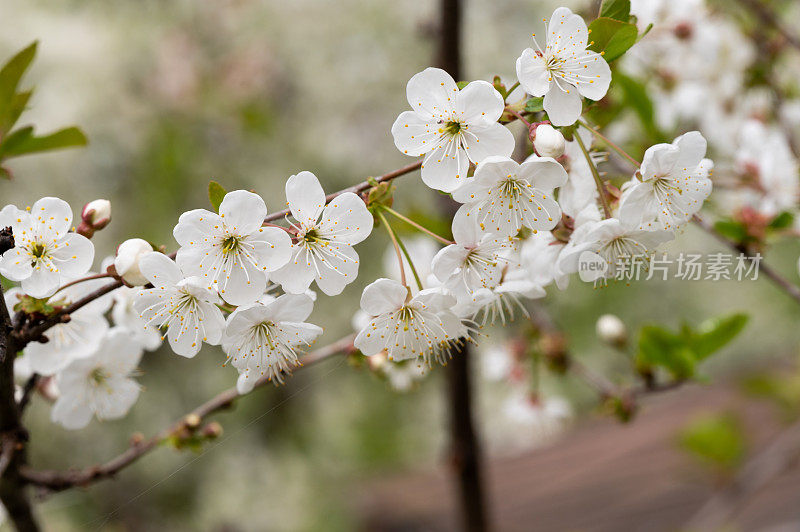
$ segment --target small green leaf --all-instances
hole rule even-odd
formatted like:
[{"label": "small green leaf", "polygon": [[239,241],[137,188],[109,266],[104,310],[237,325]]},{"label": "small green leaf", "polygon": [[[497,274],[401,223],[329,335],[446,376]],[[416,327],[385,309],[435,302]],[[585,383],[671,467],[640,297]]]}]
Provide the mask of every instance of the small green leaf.
[{"label": "small green leaf", "polygon": [[208,194],[209,200],[215,212],[219,211],[220,204],[221,204],[227,192],[218,182],[212,180],[209,182],[208,189]]},{"label": "small green leaf", "polygon": [[627,22],[630,16],[630,0],[603,0],[600,10],[599,16],[618,20],[623,22]]},{"label": "small green leaf", "polygon": [[745,327],[749,319],[748,315],[741,313],[736,313],[730,315],[714,318],[703,322],[698,328],[691,338],[690,345],[695,355],[696,360],[700,361],[715,353],[733,340]]},{"label": "small green leaf", "polygon": [[744,432],[738,419],[730,414],[705,415],[693,421],[685,428],[681,432],[679,441],[682,448],[709,465],[725,473],[732,473],[743,460],[746,450],[746,444]]},{"label": "small green leaf", "polygon": [[9,131],[16,123],[22,113],[25,109],[33,91],[31,90],[15,94],[8,109],[0,112],[0,137]]},{"label": "small green leaf", "polygon": [[589,49],[594,51],[603,53],[605,61],[609,63],[622,55],[632,46],[636,43],[638,33],[636,25],[614,19],[605,17],[601,17],[593,21],[589,26],[591,42]]},{"label": "small green leaf", "polygon": [[695,375],[696,359],[682,337],[658,326],[643,326],[640,332],[636,365],[643,366],[655,366],[664,367],[676,380],[683,380]]},{"label": "small green leaf", "polygon": [[794,220],[794,216],[789,211],[784,211],[779,214],[772,219],[768,225],[769,228],[774,230],[783,229],[791,226]]},{"label": "small green leaf", "polygon": [[524,110],[528,113],[533,113],[540,112],[544,110],[543,105],[543,97],[532,97],[526,101]]},{"label": "small green leaf", "polygon": [[18,53],[7,62],[0,70],[0,123],[5,123],[10,112],[14,97],[16,95],[18,86],[24,74],[29,67],[36,53],[37,46],[38,42],[34,42]]},{"label": "small green leaf", "polygon": [[650,23],[645,29],[639,36],[637,42],[642,40],[652,29],[654,25],[653,23]]},{"label": "small green leaf", "polygon": [[460,90],[466,87],[469,83],[469,81],[459,81],[456,83],[459,90]]},{"label": "small green leaf", "polygon": [[61,149],[86,145],[88,141],[84,133],[76,127],[71,127],[63,129],[51,134],[40,137],[33,136],[33,129],[29,126],[11,133],[0,146],[0,158],[9,158],[41,152]]},{"label": "small green leaf", "polygon": [[747,238],[747,228],[739,222],[731,220],[719,220],[714,225],[715,230],[723,236],[737,243],[743,243]]}]

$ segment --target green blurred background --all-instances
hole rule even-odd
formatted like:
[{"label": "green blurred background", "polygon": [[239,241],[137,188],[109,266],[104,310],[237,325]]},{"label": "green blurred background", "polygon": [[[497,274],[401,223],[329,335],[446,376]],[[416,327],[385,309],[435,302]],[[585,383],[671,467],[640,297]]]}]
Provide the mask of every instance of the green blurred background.
[{"label": "green blurred background", "polygon": [[[174,249],[171,231],[181,211],[208,206],[206,184],[213,178],[228,189],[249,188],[263,195],[271,211],[283,209],[285,178],[301,170],[315,171],[328,192],[409,163],[394,147],[388,128],[406,106],[405,81],[433,61],[436,1],[221,0],[216,2],[0,0],[0,57],[7,57],[36,38],[40,40],[39,55],[24,84],[37,86],[30,111],[22,118],[43,132],[75,123],[90,137],[90,147],[11,161],[16,180],[0,183],[1,202],[28,205],[45,194],[67,199],[77,213],[83,203],[102,196],[113,201],[113,223],[95,237],[98,263],[124,238],[142,237]],[[446,445],[443,371],[437,370],[410,393],[398,394],[364,369],[350,368],[343,359],[333,359],[294,375],[283,388],[260,389],[218,418],[226,432],[202,454],[162,449],[124,471],[116,480],[46,498],[38,509],[48,529],[189,530],[348,530],[360,522],[351,497],[363,482],[404,471],[424,470],[441,464]],[[595,321],[602,313],[617,313],[633,331],[643,323],[658,322],[675,328],[682,318],[693,323],[725,312],[748,311],[752,321],[735,343],[702,369],[714,377],[795,357],[800,331],[796,326],[800,308],[767,282],[653,282],[596,289],[575,280],[564,293],[550,286],[545,304],[557,324],[570,335],[571,350],[592,367],[615,374],[628,363],[595,339]],[[118,422],[93,423],[85,430],[71,433],[49,422],[49,405],[37,399],[26,417],[32,431],[31,462],[37,467],[62,468],[99,462],[123,450],[134,431],[151,435],[204,400],[236,382],[234,369],[221,367],[224,358],[219,349],[206,347],[194,360],[183,359],[164,349],[145,355],[140,380],[145,390],[130,415]],[[514,60],[528,43],[532,23],[550,14],[555,3],[526,0],[468,1],[464,33],[466,71],[471,79],[514,78]],[[335,299],[320,295],[312,319],[327,330],[322,344],[351,331],[350,318],[364,286],[382,274],[386,236],[378,231],[358,249],[363,258],[360,278]],[[479,379],[479,423],[490,454],[498,457],[536,444],[534,440],[522,442],[515,421],[497,415],[499,402],[508,395],[507,385]],[[400,181],[397,204],[400,211],[435,216],[436,194],[410,175]],[[569,379],[545,378],[545,389],[571,398],[578,413],[593,409],[593,393]],[[668,252],[721,250],[714,240],[690,227],[668,248]],[[794,282],[799,245],[783,241],[767,257]],[[508,332],[491,328],[489,344]]]}]

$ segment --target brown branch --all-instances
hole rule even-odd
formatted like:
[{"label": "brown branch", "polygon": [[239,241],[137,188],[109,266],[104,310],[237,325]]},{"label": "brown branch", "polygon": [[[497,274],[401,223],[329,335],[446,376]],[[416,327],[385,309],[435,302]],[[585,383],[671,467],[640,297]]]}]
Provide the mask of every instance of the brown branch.
[{"label": "brown branch", "polygon": [[745,463],[730,485],[707,501],[682,530],[720,530],[750,497],[783,472],[800,454],[800,421],[796,421],[783,431],[763,450]]},{"label": "brown branch", "polygon": [[[380,183],[387,182],[417,170],[422,166],[421,160],[374,178],[375,182]],[[328,203],[338,196],[344,193],[349,192],[358,194],[372,187],[373,186],[370,180],[367,180],[352,186],[330,194],[326,195],[326,202]],[[290,214],[289,208],[284,210],[267,215],[264,221],[268,223],[281,219]]]},{"label": "brown branch", "polygon": [[[35,470],[25,466],[21,470],[22,478],[25,482],[54,491],[61,491],[76,486],[86,486],[98,481],[112,477],[157,447],[159,443],[173,435],[188,428],[196,429],[203,420],[215,413],[229,407],[241,396],[234,387],[222,392],[185,415],[169,427],[149,439],[132,444],[131,447],[116,457],[103,464],[94,465],[83,469],[63,471],[53,470]],[[310,352],[300,359],[300,366],[307,367],[337,354],[352,352],[354,335],[349,335],[329,345]],[[255,388],[262,387],[271,382],[265,377],[256,381]]]},{"label": "brown branch", "polygon": [[[800,287],[799,287],[784,277],[763,260],[759,261],[759,270],[795,300],[800,303]],[[692,222],[702,229],[733,250],[752,258],[747,248],[730,240],[715,229],[713,225],[707,222],[698,216],[694,216]]]},{"label": "brown branch", "polygon": [[800,38],[789,30],[782,22],[776,14],[771,10],[769,6],[757,0],[740,0],[738,1],[754,14],[761,22],[777,31],[788,43],[800,51]]}]

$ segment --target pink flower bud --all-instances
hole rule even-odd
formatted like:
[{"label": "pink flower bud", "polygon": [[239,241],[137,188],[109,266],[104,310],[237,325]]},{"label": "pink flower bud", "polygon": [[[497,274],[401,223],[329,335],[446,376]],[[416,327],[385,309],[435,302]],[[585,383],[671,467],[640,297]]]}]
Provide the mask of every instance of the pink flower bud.
[{"label": "pink flower bud", "polygon": [[81,215],[82,221],[76,229],[78,233],[89,238],[93,237],[94,232],[103,229],[111,220],[111,202],[105,199],[97,199],[86,204],[83,208]]}]

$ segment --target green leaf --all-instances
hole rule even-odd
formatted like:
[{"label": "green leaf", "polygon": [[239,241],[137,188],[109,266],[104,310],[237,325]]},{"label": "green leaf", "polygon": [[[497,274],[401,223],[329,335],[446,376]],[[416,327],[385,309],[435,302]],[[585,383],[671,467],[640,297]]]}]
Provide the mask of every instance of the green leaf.
[{"label": "green leaf", "polygon": [[741,243],[747,239],[747,228],[739,222],[731,220],[719,220],[714,225],[715,230],[723,236],[737,243]]},{"label": "green leaf", "polygon": [[695,357],[682,337],[658,326],[644,326],[641,330],[638,344],[637,365],[664,367],[675,379],[682,380],[694,376],[696,363]]},{"label": "green leaf", "polygon": [[218,182],[212,180],[209,182],[208,189],[208,196],[211,204],[213,208],[214,212],[218,212],[221,204],[227,192]]},{"label": "green leaf", "polygon": [[525,112],[532,113],[539,112],[544,110],[543,105],[543,97],[532,97],[526,101],[525,108],[524,107]]},{"label": "green leaf", "polygon": [[31,90],[15,94],[8,109],[4,109],[0,113],[0,134],[0,138],[14,126],[22,113],[25,109],[33,91]]},{"label": "green leaf", "polygon": [[623,22],[627,22],[630,16],[630,0],[603,0],[601,6],[599,16],[618,20]]},{"label": "green leaf", "polygon": [[698,328],[691,338],[690,345],[697,361],[703,360],[722,348],[733,340],[745,327],[749,319],[748,315],[741,313],[737,313],[715,318],[703,322]]},{"label": "green leaf", "polygon": [[0,158],[8,158],[42,152],[86,145],[88,141],[84,133],[78,127],[71,127],[60,130],[51,134],[39,137],[33,136],[33,128],[29,126],[11,133],[0,146]]},{"label": "green leaf", "polygon": [[38,42],[34,42],[18,53],[7,62],[0,70],[0,123],[5,123],[10,112],[17,89],[22,77],[30,65],[36,53],[37,46]]},{"label": "green leaf", "polygon": [[791,226],[794,220],[794,216],[789,211],[784,211],[779,214],[772,219],[768,225],[769,228],[774,230],[783,229],[787,227]]},{"label": "green leaf", "polygon": [[650,23],[645,29],[639,36],[637,42],[642,40],[652,29],[654,25],[653,23]]},{"label": "green leaf", "polygon": [[459,90],[460,90],[466,87],[469,83],[469,81],[459,81],[456,83]]},{"label": "green leaf", "polygon": [[741,463],[746,453],[746,443],[743,429],[737,418],[729,414],[704,415],[693,421],[685,428],[681,432],[679,441],[682,448],[709,465],[726,473],[732,473]]},{"label": "green leaf", "polygon": [[601,17],[592,22],[589,26],[591,42],[589,49],[598,52],[603,53],[604,59],[609,63],[622,55],[632,46],[636,43],[638,32],[636,26],[632,24],[611,18]]}]

